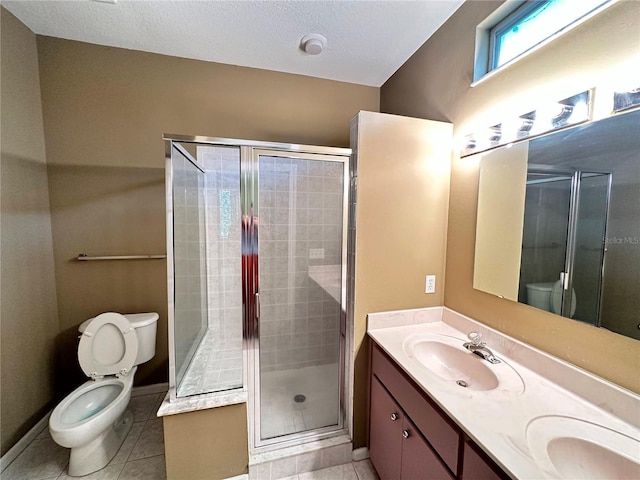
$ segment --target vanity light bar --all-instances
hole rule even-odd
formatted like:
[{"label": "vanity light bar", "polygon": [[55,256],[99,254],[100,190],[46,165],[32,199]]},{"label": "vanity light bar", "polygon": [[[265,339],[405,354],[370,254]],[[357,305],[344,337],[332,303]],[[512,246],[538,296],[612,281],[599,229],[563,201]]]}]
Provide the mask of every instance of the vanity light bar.
[{"label": "vanity light bar", "polygon": [[529,138],[539,136],[553,131],[583,123],[590,119],[591,112],[592,90],[588,90],[551,104],[543,105],[537,109],[490,127],[486,131],[467,135],[460,156],[463,157]]}]

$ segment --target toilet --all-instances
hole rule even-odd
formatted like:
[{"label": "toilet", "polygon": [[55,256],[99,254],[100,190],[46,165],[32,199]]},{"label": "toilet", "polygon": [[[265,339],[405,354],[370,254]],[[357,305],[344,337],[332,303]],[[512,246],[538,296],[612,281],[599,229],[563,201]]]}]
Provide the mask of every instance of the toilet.
[{"label": "toilet", "polygon": [[543,282],[539,283],[534,283],[526,284],[527,294],[527,304],[546,311],[551,311],[551,294],[554,286],[554,282]]},{"label": "toilet", "polygon": [[[527,294],[527,304],[543,310],[561,315],[562,311],[563,285],[561,280],[554,282],[546,282],[526,284]],[[575,290],[572,289],[571,305],[570,310],[570,319],[575,314],[576,306],[576,297]]]},{"label": "toilet", "polygon": [[137,365],[150,360],[155,354],[155,349],[158,313],[144,313],[123,315],[109,311],[86,321],[78,328],[81,334],[78,349],[78,359],[83,372],[91,379],[74,390],[57,405],[50,416],[49,428],[52,439],[61,446],[71,449],[68,472],[69,476],[83,476],[101,469],[114,457],[132,426],[133,416],[127,409]]}]

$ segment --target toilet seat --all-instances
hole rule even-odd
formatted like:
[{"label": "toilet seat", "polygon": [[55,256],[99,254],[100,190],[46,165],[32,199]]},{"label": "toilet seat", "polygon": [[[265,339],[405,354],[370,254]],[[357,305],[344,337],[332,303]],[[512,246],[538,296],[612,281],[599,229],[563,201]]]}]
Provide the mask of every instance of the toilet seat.
[{"label": "toilet seat", "polygon": [[135,362],[138,350],[138,341],[136,333],[130,322],[121,314],[109,312],[96,316],[86,327],[80,338],[78,349],[78,359],[83,372],[92,379],[96,380],[108,375],[125,376],[130,372]]}]

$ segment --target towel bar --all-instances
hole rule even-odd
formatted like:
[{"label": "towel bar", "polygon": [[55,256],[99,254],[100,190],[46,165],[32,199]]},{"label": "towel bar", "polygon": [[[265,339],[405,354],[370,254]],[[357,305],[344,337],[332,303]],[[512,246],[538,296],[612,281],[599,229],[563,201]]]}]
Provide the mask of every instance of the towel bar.
[{"label": "towel bar", "polygon": [[84,261],[107,260],[130,260],[153,259],[166,259],[166,254],[156,255],[114,255],[92,256],[86,254],[80,253],[77,258],[78,261]]}]

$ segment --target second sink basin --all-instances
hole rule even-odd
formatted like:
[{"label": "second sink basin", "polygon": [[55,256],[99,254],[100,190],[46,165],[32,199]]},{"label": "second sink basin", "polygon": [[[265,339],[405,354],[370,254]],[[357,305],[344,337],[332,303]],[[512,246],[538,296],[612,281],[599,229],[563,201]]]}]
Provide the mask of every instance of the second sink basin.
[{"label": "second sink basin", "polygon": [[510,391],[523,392],[523,384],[519,376],[510,366],[503,362],[499,364],[491,364],[463,348],[464,340],[440,334],[416,334],[407,338],[403,345],[403,349],[409,358],[417,362],[440,380],[451,385],[479,391],[487,391],[499,388]]},{"label": "second sink basin", "polygon": [[578,480],[612,479],[640,479],[640,441],[620,432],[579,419],[560,416],[543,416],[532,420],[527,427],[526,436],[532,454],[537,463],[553,476]]}]

